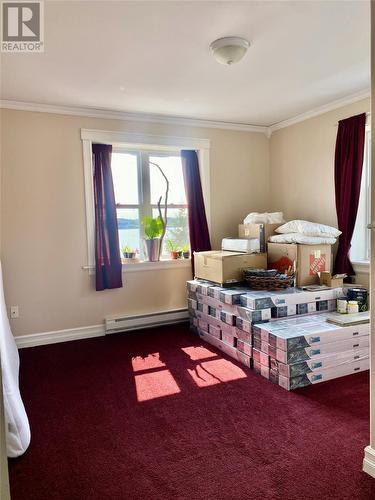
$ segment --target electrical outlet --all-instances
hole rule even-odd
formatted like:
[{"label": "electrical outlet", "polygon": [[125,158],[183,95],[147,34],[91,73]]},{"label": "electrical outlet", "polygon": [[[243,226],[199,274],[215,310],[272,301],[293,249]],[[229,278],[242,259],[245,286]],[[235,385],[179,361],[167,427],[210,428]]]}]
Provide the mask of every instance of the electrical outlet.
[{"label": "electrical outlet", "polygon": [[19,307],[17,306],[11,306],[10,309],[10,315],[11,319],[14,319],[19,318]]}]

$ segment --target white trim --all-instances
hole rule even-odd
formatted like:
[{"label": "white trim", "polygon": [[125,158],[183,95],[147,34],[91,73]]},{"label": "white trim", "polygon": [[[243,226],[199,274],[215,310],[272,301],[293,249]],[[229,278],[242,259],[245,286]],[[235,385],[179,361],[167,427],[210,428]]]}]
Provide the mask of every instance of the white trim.
[{"label": "white trim", "polygon": [[87,139],[82,140],[83,156],[85,196],[86,218],[87,249],[87,262],[90,267],[95,266],[95,248],[94,244],[95,238],[95,213],[94,192],[93,175],[92,152],[92,142]]},{"label": "white trim", "polygon": [[[86,216],[87,252],[87,264],[82,267],[89,270],[89,274],[94,274],[95,266],[95,216],[92,157],[92,143],[112,144],[116,147],[125,146],[131,149],[151,149],[170,150],[193,149],[198,151],[200,171],[208,226],[211,235],[211,207],[210,184],[210,140],[204,139],[163,135],[155,135],[110,131],[94,129],[81,129],[81,136],[83,151],[83,158]],[[123,272],[168,269],[179,267],[188,267],[185,261],[146,262],[123,265]]]},{"label": "white trim", "polygon": [[82,141],[86,140],[95,143],[111,144],[115,147],[125,147],[139,149],[139,148],[150,149],[174,150],[179,149],[195,149],[197,150],[210,148],[210,139],[205,139],[184,137],[180,137],[165,135],[157,135],[110,131],[94,129],[81,129],[81,137]]},{"label": "white trim", "polygon": [[278,130],[339,108],[367,98],[372,94],[369,88],[364,90],[315,108],[306,112],[268,126],[262,126],[242,123],[197,119],[185,117],[161,115],[119,111],[99,108],[57,105],[45,104],[12,100],[0,100],[0,108],[23,111],[38,112],[57,114],[129,121],[156,123],[195,127],[241,131],[248,132],[263,133],[269,138],[274,131]]},{"label": "white trim", "polygon": [[367,446],[364,450],[364,454],[365,454],[363,462],[363,471],[375,478],[375,449],[371,448],[371,446]]},{"label": "white trim", "polygon": [[154,123],[204,128],[231,130],[260,133],[267,134],[267,127],[243,123],[197,119],[185,117],[151,114],[119,111],[102,108],[82,107],[46,104],[27,102],[12,100],[0,100],[0,108],[12,109],[22,111],[40,112],[66,115],[79,116],[130,121]]},{"label": "white trim", "polygon": [[320,115],[336,109],[356,102],[364,99],[370,97],[371,93],[371,89],[366,89],[362,91],[340,99],[335,100],[331,102],[308,111],[286,120],[281,121],[270,126],[269,125],[270,134],[278,130],[298,123],[306,120]]},{"label": "white trim", "polygon": [[[156,262],[150,262],[148,261],[130,264],[122,264],[122,272],[126,274],[133,272],[148,271],[169,270],[185,268],[191,268],[191,259],[178,259],[174,260],[163,260]],[[95,274],[95,264],[91,265],[82,266],[82,269],[89,271],[89,274]]]},{"label": "white trim", "polygon": [[370,262],[368,261],[363,261],[361,262],[351,262],[352,265],[355,272],[358,273],[369,273],[370,271]]},{"label": "white trim", "polygon": [[30,334],[19,336],[15,336],[15,341],[18,348],[24,348],[57,343],[103,336],[105,335],[105,329],[104,324],[68,329],[62,330]]}]

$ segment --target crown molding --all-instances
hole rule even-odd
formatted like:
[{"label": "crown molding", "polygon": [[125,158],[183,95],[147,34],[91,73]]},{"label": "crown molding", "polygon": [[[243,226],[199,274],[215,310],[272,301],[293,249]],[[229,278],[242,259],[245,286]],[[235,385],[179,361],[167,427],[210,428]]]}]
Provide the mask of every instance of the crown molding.
[{"label": "crown molding", "polygon": [[138,113],[118,111],[100,108],[82,107],[44,104],[11,100],[0,100],[0,108],[23,111],[40,112],[67,115],[107,119],[127,121],[132,121],[154,123],[192,127],[230,130],[268,134],[268,127],[241,123],[236,123],[221,121],[216,121],[164,115]]},{"label": "crown molding", "polygon": [[340,99],[335,100],[306,112],[268,126],[262,126],[240,123],[208,120],[174,116],[140,113],[127,112],[98,108],[44,104],[11,100],[0,100],[0,108],[23,111],[40,112],[76,116],[117,120],[136,122],[143,122],[192,127],[230,130],[257,133],[261,133],[270,138],[273,132],[301,122],[309,119],[367,98],[371,96],[371,89],[364,89],[364,90]]},{"label": "crown molding", "polygon": [[356,93],[343,98],[332,101],[326,104],[315,108],[311,110],[286,120],[284,120],[269,126],[268,128],[269,134],[269,138],[272,134],[272,133],[278,130],[298,123],[320,115],[356,102],[362,100],[371,96],[371,89],[366,89]]}]

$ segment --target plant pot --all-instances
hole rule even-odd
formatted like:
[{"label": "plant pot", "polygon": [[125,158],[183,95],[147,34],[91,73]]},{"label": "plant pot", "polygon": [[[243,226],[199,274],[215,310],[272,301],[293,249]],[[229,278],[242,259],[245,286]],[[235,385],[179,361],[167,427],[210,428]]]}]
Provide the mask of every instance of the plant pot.
[{"label": "plant pot", "polygon": [[151,239],[144,239],[143,242],[144,251],[145,257],[148,261],[155,262],[160,260],[160,245],[161,241],[160,238],[153,238]]},{"label": "plant pot", "polygon": [[136,253],[134,252],[123,252],[123,257],[126,259],[134,259],[136,255]]},{"label": "plant pot", "polygon": [[178,257],[178,252],[174,251],[171,251],[170,254],[171,259],[176,260]]},{"label": "plant pot", "polygon": [[179,259],[183,257],[183,252],[182,251],[178,251],[177,254],[177,258]]},{"label": "plant pot", "polygon": [[189,259],[190,257],[190,252],[183,252],[183,255],[184,259]]}]

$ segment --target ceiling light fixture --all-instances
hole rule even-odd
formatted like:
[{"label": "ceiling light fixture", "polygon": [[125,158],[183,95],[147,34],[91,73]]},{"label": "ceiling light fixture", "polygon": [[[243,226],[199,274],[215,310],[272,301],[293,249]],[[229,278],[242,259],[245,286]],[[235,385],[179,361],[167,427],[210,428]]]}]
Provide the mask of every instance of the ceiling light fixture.
[{"label": "ceiling light fixture", "polygon": [[216,61],[220,63],[220,64],[229,65],[239,62],[244,56],[249,48],[250,44],[246,39],[239,37],[233,36],[221,38],[216,40],[210,44],[210,48]]}]

